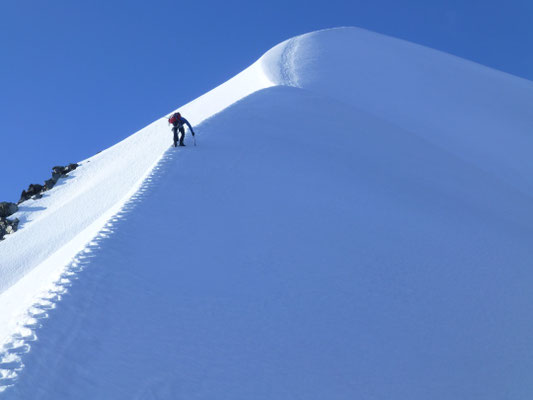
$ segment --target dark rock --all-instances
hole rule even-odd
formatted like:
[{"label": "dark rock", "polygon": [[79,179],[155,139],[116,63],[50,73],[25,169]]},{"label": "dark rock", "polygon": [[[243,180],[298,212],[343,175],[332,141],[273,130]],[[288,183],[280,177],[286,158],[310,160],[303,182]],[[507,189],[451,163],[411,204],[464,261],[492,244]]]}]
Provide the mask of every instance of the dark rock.
[{"label": "dark rock", "polygon": [[19,221],[17,218],[13,220],[9,220],[4,218],[0,218],[0,240],[3,240],[4,236],[8,234],[12,234],[18,230]]},{"label": "dark rock", "polygon": [[7,217],[13,214],[18,211],[18,207],[15,203],[7,202],[0,202],[0,217]]},{"label": "dark rock", "polygon": [[17,231],[18,229],[19,219],[15,218],[14,220],[5,220],[7,221],[6,234],[11,234]]},{"label": "dark rock", "polygon": [[39,183],[32,183],[28,188],[27,192],[26,190],[26,195],[33,198],[42,192],[44,188],[43,186],[38,184]]},{"label": "dark rock", "polygon": [[25,201],[32,197],[30,195],[29,197],[26,191],[26,190],[23,190],[20,197],[19,202],[18,200],[17,204],[23,203],[21,202]]},{"label": "dark rock", "polygon": [[44,189],[43,189],[44,191],[49,190],[54,187],[54,186],[57,181],[52,178],[45,181]]},{"label": "dark rock", "polygon": [[2,240],[5,234],[8,234],[16,231],[18,227],[18,220],[10,221],[6,219],[6,217],[18,211],[18,204],[19,204],[29,199],[39,199],[43,197],[42,192],[52,189],[61,177],[65,176],[70,172],[78,168],[79,164],[75,163],[71,163],[66,166],[54,166],[52,169],[52,177],[44,182],[44,186],[39,184],[30,184],[27,190],[23,190],[19,200],[17,203],[0,202],[0,240]]},{"label": "dark rock", "polygon": [[72,171],[76,169],[79,165],[76,163],[72,163],[68,165],[65,169],[65,173],[71,172]]},{"label": "dark rock", "polygon": [[52,168],[52,175],[53,179],[57,179],[56,180],[74,170],[79,166],[77,163],[71,163],[66,166],[67,167],[60,166],[56,166]]},{"label": "dark rock", "polygon": [[28,189],[27,193],[31,196],[38,194],[43,190],[43,186],[39,184],[30,184]]},{"label": "dark rock", "polygon": [[23,190],[23,191],[19,200],[17,204],[19,204],[25,201],[42,192],[44,188],[42,185],[36,184],[30,184],[28,190]]},{"label": "dark rock", "polygon": [[65,167],[61,166],[56,166],[52,168],[52,172],[55,174],[59,174],[61,176],[65,174]]}]

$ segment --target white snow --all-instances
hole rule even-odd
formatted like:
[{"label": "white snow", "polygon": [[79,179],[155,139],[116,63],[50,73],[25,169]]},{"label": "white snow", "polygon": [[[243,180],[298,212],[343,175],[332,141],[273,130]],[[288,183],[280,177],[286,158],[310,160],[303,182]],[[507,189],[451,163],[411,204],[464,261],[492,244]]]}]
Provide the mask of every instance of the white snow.
[{"label": "white snow", "polygon": [[90,159],[41,200],[25,202],[17,215],[23,222],[20,231],[0,243],[0,337],[6,342],[0,361],[0,386],[14,399],[174,398],[383,398],[438,399],[461,398],[529,398],[533,393],[532,305],[533,169],[533,83],[427,48],[351,27],[305,34],[280,44],[239,75],[179,110],[197,127],[199,147],[169,148],[172,136],[164,118]]},{"label": "white snow", "polygon": [[[57,279],[57,274],[62,272],[66,264],[101,230],[104,225],[138,189],[140,185],[169,146],[169,130],[166,118],[162,118],[114,146],[82,162],[80,168],[71,173],[41,199],[25,201],[20,207],[20,211],[11,217],[21,219],[20,231],[1,243],[0,274],[0,340],[8,335],[13,328],[9,323],[34,300],[36,292]],[[182,108],[190,120],[199,123],[250,93],[272,85],[263,73],[260,61],[229,81]]]}]

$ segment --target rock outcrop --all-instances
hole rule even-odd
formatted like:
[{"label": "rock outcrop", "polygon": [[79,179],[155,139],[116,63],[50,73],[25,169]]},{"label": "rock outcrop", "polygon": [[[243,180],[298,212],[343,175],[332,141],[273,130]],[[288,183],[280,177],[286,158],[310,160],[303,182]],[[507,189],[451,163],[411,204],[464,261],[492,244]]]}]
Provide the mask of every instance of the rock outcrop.
[{"label": "rock outcrop", "polygon": [[37,184],[30,184],[27,190],[23,190],[21,194],[21,196],[18,202],[18,204],[19,204],[31,198],[36,195],[40,194],[43,190],[44,186]]},{"label": "rock outcrop", "polygon": [[65,166],[56,166],[52,168],[52,177],[45,181],[44,185],[36,184],[30,184],[28,189],[22,191],[20,198],[17,204],[9,202],[0,202],[0,240],[4,239],[5,235],[13,233],[17,231],[19,223],[19,219],[7,219],[7,217],[17,212],[19,204],[29,199],[39,199],[43,197],[42,193],[53,188],[60,178],[64,177],[70,172],[76,169],[79,165],[76,163],[72,163]]},{"label": "rock outcrop", "polygon": [[66,176],[70,172],[76,169],[79,165],[76,163],[72,163],[65,166],[54,166],[52,169],[52,177],[45,181],[44,185],[35,184],[31,184],[27,190],[23,190],[21,194],[20,198],[17,204],[19,204],[31,198],[38,199],[42,197],[42,192],[52,189],[60,178]]},{"label": "rock outcrop", "polygon": [[0,240],[3,240],[4,236],[8,234],[11,234],[17,231],[19,222],[20,221],[16,218],[12,220],[0,217]]},{"label": "rock outcrop", "polygon": [[13,214],[18,211],[18,207],[17,204],[9,202],[0,202],[0,218],[5,218]]}]

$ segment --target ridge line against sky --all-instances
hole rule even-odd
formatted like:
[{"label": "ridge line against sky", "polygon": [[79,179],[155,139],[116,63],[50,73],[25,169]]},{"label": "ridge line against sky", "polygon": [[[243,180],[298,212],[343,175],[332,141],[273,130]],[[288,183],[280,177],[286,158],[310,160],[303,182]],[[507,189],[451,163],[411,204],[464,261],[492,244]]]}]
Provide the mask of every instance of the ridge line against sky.
[{"label": "ridge line against sky", "polygon": [[245,1],[186,3],[171,1],[142,2],[137,0],[131,1],[76,3],[63,1],[48,3],[33,0],[26,2],[9,2],[3,5],[0,23],[1,62],[0,128],[5,146],[3,157],[7,167],[1,175],[0,200],[17,201],[20,193],[29,183],[40,183],[47,178],[53,165],[80,161],[114,144],[147,125],[167,112],[194,99],[229,79],[247,67],[273,46],[291,37],[316,30],[340,26],[355,26],[426,46],[531,80],[533,64],[531,22],[533,18],[533,1],[513,0],[505,3],[473,1],[405,1],[400,3],[390,0],[348,2],[333,0],[326,4],[316,1],[272,1],[267,4]]}]

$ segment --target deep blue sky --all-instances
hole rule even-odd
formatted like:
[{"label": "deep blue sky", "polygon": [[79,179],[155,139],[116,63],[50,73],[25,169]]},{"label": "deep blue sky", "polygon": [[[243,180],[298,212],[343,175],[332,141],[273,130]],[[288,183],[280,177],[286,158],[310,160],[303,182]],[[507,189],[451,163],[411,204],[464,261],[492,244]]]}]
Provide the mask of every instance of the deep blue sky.
[{"label": "deep blue sky", "polygon": [[274,45],[290,37],[319,29],[340,26],[357,26],[439,49],[533,81],[533,0],[490,1],[462,0],[347,0],[311,1],[307,0],[235,1],[109,1],[28,0],[30,1],[3,1],[0,17],[0,125],[2,166],[1,170],[0,200],[17,201],[21,191],[30,183],[40,183],[48,177],[51,166],[82,160],[130,135],[164,114],[195,98],[230,78],[253,62]]}]

